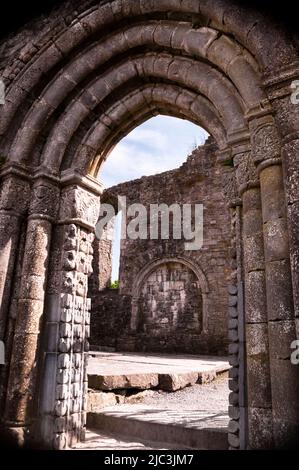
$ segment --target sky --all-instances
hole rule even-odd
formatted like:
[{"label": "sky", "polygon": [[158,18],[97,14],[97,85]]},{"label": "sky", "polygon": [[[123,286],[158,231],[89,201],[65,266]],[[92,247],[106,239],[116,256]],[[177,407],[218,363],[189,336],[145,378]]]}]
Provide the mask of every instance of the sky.
[{"label": "sky", "polygon": [[161,173],[165,171],[177,168],[184,162],[195,147],[204,143],[208,135],[203,129],[188,121],[166,116],[159,116],[152,118],[136,128],[121,141],[118,144],[111,153],[102,168],[99,176],[105,187],[109,187],[145,176]]},{"label": "sky", "polygon": [[[117,145],[110,154],[102,168],[99,176],[105,187],[108,188],[123,182],[130,181],[145,176],[157,174],[180,167],[186,160],[195,147],[203,144],[208,136],[207,132],[198,126],[188,121],[176,118],[165,116],[158,116],[152,118],[136,128],[121,141]],[[120,235],[121,217],[118,216],[116,220],[113,248],[113,264],[112,281],[118,280],[120,252]]]}]

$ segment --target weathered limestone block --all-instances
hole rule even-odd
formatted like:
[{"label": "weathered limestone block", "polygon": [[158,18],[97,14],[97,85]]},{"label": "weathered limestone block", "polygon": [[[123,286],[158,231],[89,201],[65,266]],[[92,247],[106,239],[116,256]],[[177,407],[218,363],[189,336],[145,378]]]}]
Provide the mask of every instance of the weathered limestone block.
[{"label": "weathered limestone block", "polygon": [[251,323],[263,323],[267,322],[267,315],[266,292],[266,284],[265,271],[264,270],[260,271],[256,271],[250,272],[246,274],[245,292],[246,314],[246,322]]},{"label": "weathered limestone block", "polygon": [[158,374],[135,374],[130,375],[118,375],[114,376],[88,375],[88,383],[89,387],[93,389],[106,391],[110,390],[131,389],[139,389],[143,390],[158,387],[159,382]]},{"label": "weathered limestone block", "polygon": [[[260,175],[261,190],[262,196],[262,205],[263,219],[264,223],[271,221],[277,221],[277,219],[286,217],[286,209],[284,192],[282,168],[280,164],[276,165],[269,166],[263,169]],[[270,157],[274,159],[274,156]]]},{"label": "weathered limestone block", "polygon": [[264,224],[265,250],[265,258],[266,262],[277,261],[282,259],[286,259],[289,255],[289,242],[287,234],[287,220],[284,218],[282,219],[271,220]]},{"label": "weathered limestone block", "polygon": [[283,360],[290,361],[291,350],[290,346],[296,339],[296,328],[294,320],[284,320],[282,321],[273,321],[269,322],[269,329],[270,349],[271,357],[275,360]]},{"label": "weathered limestone block", "polygon": [[299,317],[299,254],[299,246],[298,242],[299,238],[299,202],[295,202],[288,207],[289,232],[290,242],[290,255],[292,274],[293,293],[295,314],[296,317]]},{"label": "weathered limestone block", "polygon": [[207,384],[212,382],[216,379],[217,375],[215,371],[210,371],[212,372],[203,372],[198,375],[198,378],[197,383],[202,384]]},{"label": "weathered limestone block", "polygon": [[185,388],[185,387],[195,385],[198,380],[198,373],[190,372],[191,373],[177,374],[159,374],[159,388],[166,391],[173,392]]},{"label": "weathered limestone block", "polygon": [[294,318],[292,287],[292,282],[289,263],[288,259],[285,260],[283,260],[267,263],[266,266],[267,295],[268,321],[277,320],[285,320]]},{"label": "weathered limestone block", "polygon": [[106,407],[114,406],[118,403],[116,395],[113,393],[96,392],[90,390],[88,394],[88,412],[94,412],[105,408]]},{"label": "weathered limestone block", "polygon": [[273,425],[275,436],[275,442],[278,447],[293,445],[297,442],[298,444],[299,426],[299,409],[298,396],[299,392],[298,379],[298,366],[292,365],[291,360],[286,360],[272,359],[272,364],[271,369],[272,375],[271,379],[272,385],[273,419]]},{"label": "weathered limestone block", "polygon": [[272,410],[263,408],[253,407],[248,408],[249,436],[249,448],[254,449],[273,449],[274,444],[273,437],[273,423]]},{"label": "weathered limestone block", "polygon": [[286,192],[287,200],[289,204],[293,204],[299,201],[299,164],[298,160],[299,148],[299,138],[284,145],[282,153],[285,165],[286,174],[286,178],[285,182],[286,186]]},{"label": "weathered limestone block", "polygon": [[268,328],[266,323],[259,324],[247,324],[246,327],[247,353],[247,374],[248,386],[248,403],[249,407],[258,408],[271,408],[271,385],[269,379],[269,356],[268,333]]},{"label": "weathered limestone block", "polygon": [[249,236],[244,239],[244,250],[245,266],[247,271],[256,271],[264,269],[264,261],[263,238],[263,233],[258,233],[253,236]]}]

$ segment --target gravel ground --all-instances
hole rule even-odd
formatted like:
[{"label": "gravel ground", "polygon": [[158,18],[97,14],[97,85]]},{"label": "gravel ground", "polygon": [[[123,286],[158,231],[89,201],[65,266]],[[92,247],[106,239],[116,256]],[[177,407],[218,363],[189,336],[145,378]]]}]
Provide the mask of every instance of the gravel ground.
[{"label": "gravel ground", "polygon": [[197,385],[172,393],[162,392],[153,392],[152,396],[146,396],[141,403],[147,405],[157,406],[158,408],[162,407],[166,409],[178,409],[178,407],[184,409],[204,410],[208,411],[227,410],[228,406],[228,397],[229,393],[228,382],[228,373],[220,375],[214,382],[209,384]]}]

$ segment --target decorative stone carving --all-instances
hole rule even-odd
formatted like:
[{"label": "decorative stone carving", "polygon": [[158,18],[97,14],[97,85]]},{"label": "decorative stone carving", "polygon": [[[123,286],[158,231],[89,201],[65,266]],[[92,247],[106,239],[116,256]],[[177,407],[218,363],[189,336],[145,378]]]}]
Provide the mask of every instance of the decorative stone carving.
[{"label": "decorative stone carving", "polygon": [[245,376],[244,359],[245,349],[244,345],[243,310],[243,286],[240,282],[237,286],[233,284],[228,287],[229,301],[229,320],[228,324],[229,332],[229,360],[231,367],[229,374],[229,387],[230,391],[229,400],[229,414],[230,420],[228,428],[228,441],[231,449],[244,449],[245,437],[245,424],[244,420],[245,412]]},{"label": "decorative stone carving", "polygon": [[238,198],[237,193],[237,184],[235,172],[232,168],[230,171],[227,171],[223,173],[223,190],[226,201],[229,206],[233,206]]},{"label": "decorative stone carving", "polygon": [[280,139],[276,128],[273,124],[269,124],[258,128],[255,132],[253,132],[252,138],[253,158],[256,165],[264,161],[281,157],[280,156]]},{"label": "decorative stone carving", "polygon": [[[62,449],[73,444],[81,439],[85,429],[86,418],[85,414],[86,406],[84,394],[87,389],[86,374],[86,351],[88,351],[88,344],[91,302],[87,297],[87,278],[91,271],[91,259],[93,234],[73,224],[66,227],[66,231],[62,256],[62,292],[60,296],[60,312],[57,366],[57,381],[54,413],[58,417],[55,421],[53,444],[55,448]],[[65,416],[66,422],[60,419]],[[69,251],[70,246],[75,249]]]},{"label": "decorative stone carving", "polygon": [[[56,229],[56,239],[59,243],[57,260],[53,266],[55,271],[52,275],[56,280],[55,300],[51,299],[49,316],[55,320],[56,329],[53,329],[53,323],[48,324],[48,331],[50,348],[46,357],[46,364],[44,382],[44,403],[41,408],[41,412],[51,417],[52,426],[48,427],[43,424],[46,420],[42,420],[41,424],[43,439],[53,443],[54,449],[64,449],[73,445],[84,438],[86,422],[86,412],[87,406],[85,398],[87,391],[87,352],[89,348],[88,340],[90,333],[90,319],[91,301],[87,298],[88,278],[92,271],[93,248],[94,234],[86,226],[94,226],[97,219],[97,197],[80,188],[74,186],[65,189],[61,204],[60,214],[63,219]],[[55,393],[51,396],[52,391],[47,388],[49,369],[53,375],[55,369],[56,382]],[[38,189],[37,194],[42,201],[49,196],[48,190],[43,187]],[[53,352],[56,358],[53,364]],[[65,223],[68,219],[71,223]]]},{"label": "decorative stone carving", "polygon": [[12,175],[13,176],[8,176],[1,182],[0,191],[0,211],[4,210],[8,211],[11,210],[19,214],[24,214],[28,207],[30,199],[30,195],[31,189],[29,181],[19,177]]},{"label": "decorative stone carving", "polygon": [[59,187],[55,184],[54,184],[49,181],[45,180],[36,184],[33,188],[33,195],[30,206],[29,213],[32,215],[40,215],[44,217],[49,217],[56,220],[59,205],[59,201],[60,193]]},{"label": "decorative stone carving", "polygon": [[235,174],[236,176],[236,183],[239,196],[251,185],[258,184],[258,177],[257,173],[252,156],[252,154],[249,150],[248,152],[244,152],[237,154],[234,158],[234,164],[236,168]]},{"label": "decorative stone carving", "polygon": [[[98,197],[79,187],[75,186],[71,186],[63,190],[62,193],[60,215],[60,219],[63,221],[70,221],[73,219],[77,220],[79,219],[83,221],[87,224],[93,227],[96,223],[98,219],[99,215],[100,205],[99,197]],[[81,244],[84,244],[84,240],[81,240]]]}]

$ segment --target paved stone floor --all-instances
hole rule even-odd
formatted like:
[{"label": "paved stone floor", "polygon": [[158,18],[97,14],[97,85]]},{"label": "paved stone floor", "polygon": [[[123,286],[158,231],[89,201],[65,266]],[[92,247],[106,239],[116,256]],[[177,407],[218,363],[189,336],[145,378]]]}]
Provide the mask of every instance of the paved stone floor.
[{"label": "paved stone floor", "polygon": [[100,413],[107,417],[122,418],[120,419],[142,421],[148,423],[156,423],[170,425],[187,428],[200,429],[225,429],[228,424],[228,418],[227,411],[222,410],[218,410],[214,412],[202,410],[192,410],[179,408],[175,409],[166,409],[159,407],[154,408],[153,406],[145,405],[122,405],[108,408],[107,408]]},{"label": "paved stone floor", "polygon": [[170,373],[199,371],[209,371],[213,370],[220,371],[227,370],[229,366],[227,358],[207,356],[177,355],[162,355],[146,353],[123,353],[91,352],[89,362],[88,373],[91,374],[95,373],[105,375],[129,374],[148,373]]},{"label": "paved stone floor", "polygon": [[92,429],[88,429],[86,435],[86,441],[82,443],[76,445],[75,450],[115,450],[123,451],[138,450],[175,450],[177,446],[172,446],[168,443],[157,443],[149,441],[138,439],[126,438],[122,435],[105,433]]},{"label": "paved stone floor", "polygon": [[134,374],[173,373],[177,374],[195,371],[213,371],[222,372],[212,383],[196,385],[171,393],[155,390],[145,397],[139,405],[117,405],[89,415],[89,429],[86,442],[79,445],[77,449],[106,449],[110,450],[159,449],[210,448],[223,449],[227,440],[226,436],[228,423],[228,374],[223,372],[228,370],[229,366],[225,358],[186,356],[163,356],[152,354],[145,354],[92,353],[89,368],[89,374]]},{"label": "paved stone floor", "polygon": [[173,448],[180,449],[185,448],[194,449],[227,450],[227,431],[229,418],[226,410],[208,411],[203,409],[199,410],[183,409],[185,408],[169,409],[144,405],[121,405],[105,409],[97,413],[90,413],[88,417],[88,424],[91,429],[97,429],[99,432],[119,435],[125,432],[126,438],[131,437],[132,445],[140,440],[157,443],[162,442],[166,443]]}]

